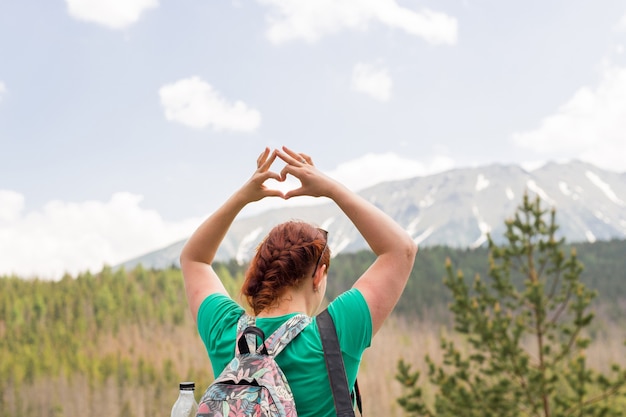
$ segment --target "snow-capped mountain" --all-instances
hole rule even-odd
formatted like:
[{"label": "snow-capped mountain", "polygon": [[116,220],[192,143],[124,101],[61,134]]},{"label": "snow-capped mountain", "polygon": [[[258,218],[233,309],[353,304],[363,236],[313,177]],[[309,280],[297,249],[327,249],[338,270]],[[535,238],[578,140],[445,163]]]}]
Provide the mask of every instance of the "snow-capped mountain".
[{"label": "snow-capped mountain", "polygon": [[[421,246],[444,245],[455,247],[476,247],[484,243],[489,232],[496,241],[501,239],[505,229],[504,221],[515,213],[525,191],[532,196],[540,196],[546,208],[555,206],[557,215],[556,220],[560,227],[559,233],[569,242],[621,239],[626,238],[626,173],[615,173],[578,161],[562,164],[550,163],[535,171],[527,171],[516,165],[492,165],[474,168],[456,169],[434,175],[378,184],[360,192],[363,197],[375,204],[401,224]],[[217,256],[219,260],[235,259],[242,261],[248,260],[256,246],[273,225],[283,221],[299,219],[314,223],[329,231],[329,244],[334,254],[356,251],[367,247],[360,235],[345,216],[331,201],[318,205],[270,210],[255,216],[237,219],[225,239]],[[163,268],[177,263],[184,240],[163,249],[126,262],[124,266],[129,269],[141,262],[146,267]]]}]

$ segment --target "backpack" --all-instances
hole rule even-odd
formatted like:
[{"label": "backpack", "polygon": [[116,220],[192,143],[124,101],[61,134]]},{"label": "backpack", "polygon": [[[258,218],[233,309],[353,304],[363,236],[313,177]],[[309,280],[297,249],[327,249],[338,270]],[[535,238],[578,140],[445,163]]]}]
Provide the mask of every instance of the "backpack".
[{"label": "backpack", "polygon": [[[311,322],[311,318],[303,314],[294,315],[284,323],[271,335],[266,339],[262,330],[254,325],[256,319],[244,313],[238,321],[237,338],[234,358],[207,389],[200,401],[196,417],[298,417],[292,392],[284,374],[274,359],[285,347],[292,340]],[[261,337],[262,344],[257,347],[256,338]]]}]

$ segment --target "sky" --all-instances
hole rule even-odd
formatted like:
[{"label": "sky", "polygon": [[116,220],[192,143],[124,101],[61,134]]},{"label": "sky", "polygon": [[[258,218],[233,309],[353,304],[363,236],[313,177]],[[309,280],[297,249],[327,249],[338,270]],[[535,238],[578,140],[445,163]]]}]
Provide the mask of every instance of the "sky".
[{"label": "sky", "polygon": [[[319,168],[356,191],[382,181],[429,175],[451,169],[492,164],[517,164],[530,169],[548,161],[582,160],[612,172],[626,172],[626,4],[621,0],[590,1],[410,0],[55,0],[2,0],[0,7],[0,274],[51,279],[117,264],[185,238],[253,173],[260,151],[284,145],[311,156]],[[249,207],[242,216],[289,203],[274,198]],[[298,185],[288,181],[285,189]]]}]

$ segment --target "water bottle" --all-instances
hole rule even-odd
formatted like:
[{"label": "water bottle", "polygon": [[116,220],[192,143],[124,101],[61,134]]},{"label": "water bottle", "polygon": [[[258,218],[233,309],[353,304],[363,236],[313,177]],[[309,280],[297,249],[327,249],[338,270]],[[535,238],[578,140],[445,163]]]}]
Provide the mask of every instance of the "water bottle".
[{"label": "water bottle", "polygon": [[194,382],[181,382],[179,385],[179,396],[172,408],[171,417],[195,417],[197,412],[198,406],[194,396],[195,384]]}]

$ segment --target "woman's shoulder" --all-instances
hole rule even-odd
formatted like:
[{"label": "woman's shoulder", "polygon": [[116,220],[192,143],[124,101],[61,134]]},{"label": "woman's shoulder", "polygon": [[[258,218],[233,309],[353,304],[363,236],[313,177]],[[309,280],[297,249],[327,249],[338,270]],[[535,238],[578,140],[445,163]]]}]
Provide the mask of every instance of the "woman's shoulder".
[{"label": "woman's shoulder", "polygon": [[338,337],[343,347],[349,345],[348,351],[357,352],[369,346],[371,342],[372,334],[372,321],[369,308],[365,299],[358,289],[352,288],[339,296],[329,304],[328,309],[336,328]]},{"label": "woman's shoulder", "polygon": [[239,317],[245,310],[229,296],[219,293],[213,293],[215,294],[208,295],[202,302],[198,310],[197,320],[198,324],[208,321],[208,320],[217,321],[223,320],[227,316],[232,315]]},{"label": "woman's shoulder", "polygon": [[336,314],[340,314],[344,311],[355,313],[369,313],[369,308],[365,299],[361,292],[357,288],[353,288],[341,294],[330,303],[328,307],[330,313],[333,319]]}]

